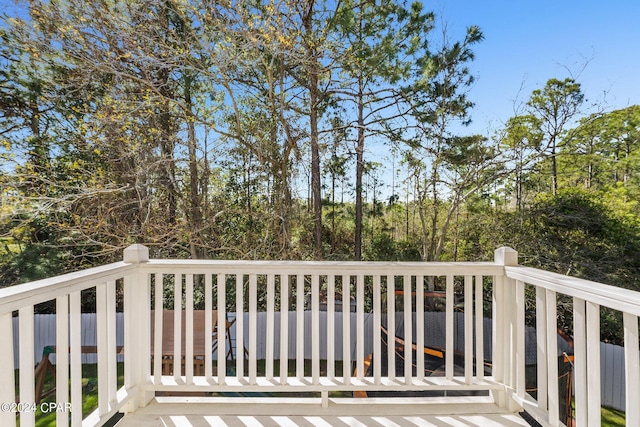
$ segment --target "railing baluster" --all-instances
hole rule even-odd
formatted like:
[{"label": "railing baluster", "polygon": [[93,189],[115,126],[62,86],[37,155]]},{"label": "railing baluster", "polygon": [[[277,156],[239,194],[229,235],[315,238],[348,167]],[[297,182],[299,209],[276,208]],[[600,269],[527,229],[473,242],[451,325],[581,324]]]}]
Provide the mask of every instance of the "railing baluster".
[{"label": "railing baluster", "polygon": [[249,384],[255,384],[257,375],[257,298],[257,274],[253,273],[249,275]]},{"label": "railing baluster", "polygon": [[265,375],[267,379],[272,380],[274,375],[274,351],[275,339],[274,335],[275,313],[275,275],[271,274],[268,274],[267,279],[267,308],[266,341],[266,370]]},{"label": "railing baluster", "polygon": [[[15,402],[16,398],[16,392],[15,375],[13,355],[13,317],[11,312],[0,315],[0,335],[10,344],[0,352],[0,371],[2,374],[3,381],[0,381],[0,398],[2,402],[11,403]],[[0,411],[0,425],[11,427],[16,427],[16,413],[9,411]]]},{"label": "railing baluster", "polygon": [[575,400],[575,413],[577,426],[586,426],[588,417],[587,407],[588,403],[587,378],[587,371],[586,332],[587,328],[586,317],[586,307],[585,300],[575,297],[573,299],[573,319],[574,329],[573,333],[574,343],[574,368]]},{"label": "railing baluster", "polygon": [[484,380],[484,311],[483,302],[484,298],[483,281],[483,276],[477,275],[475,278],[475,331],[476,349],[475,353],[476,369],[476,377],[480,380]]},{"label": "railing baluster", "polygon": [[[205,314],[205,335],[204,340],[205,344],[204,349],[205,349],[204,360],[204,374],[208,382],[212,380],[212,355],[213,341],[212,337],[214,332],[213,327],[213,312],[212,279],[211,273],[204,274]],[[224,323],[220,323],[222,329],[218,328],[218,330],[222,332],[221,336],[223,342],[225,339],[225,331],[226,331]]]},{"label": "railing baluster", "polygon": [[548,396],[547,389],[547,380],[548,376],[547,369],[547,349],[546,326],[547,322],[546,317],[546,291],[542,288],[536,286],[536,329],[537,351],[537,400],[539,409],[548,410],[548,405],[547,400]]},{"label": "railing baluster", "polygon": [[327,377],[331,380],[335,380],[335,275],[331,274],[327,278]]},{"label": "railing baluster", "polygon": [[381,352],[381,276],[376,274],[373,278],[373,358],[373,368],[374,384],[380,384],[381,378],[381,365],[382,361]]},{"label": "railing baluster", "polygon": [[445,375],[447,379],[452,379],[454,374],[454,297],[454,277],[451,275],[446,275],[446,314],[445,319],[446,326],[445,363]]},{"label": "railing baluster", "polygon": [[[504,276],[493,276],[492,303],[492,374],[495,380],[500,383],[505,383],[505,378],[506,364],[504,359],[505,349],[505,336],[506,325],[504,313],[506,308],[504,298],[504,284],[505,280]],[[502,398],[501,393],[494,393],[494,396]],[[501,406],[505,405],[503,401],[497,402]]]},{"label": "railing baluster", "polygon": [[395,275],[387,275],[387,306],[388,330],[387,342],[388,366],[388,378],[391,380],[395,380],[396,376],[395,353],[395,334],[396,330],[395,313]]},{"label": "railing baluster", "polygon": [[412,370],[413,366],[412,355],[413,348],[412,347],[413,340],[412,325],[412,295],[411,276],[407,275],[403,275],[403,300],[404,322],[404,378],[405,384],[410,385],[412,382]]},{"label": "railing baluster", "polygon": [[423,382],[425,378],[424,361],[424,325],[425,321],[424,308],[425,303],[424,290],[424,276],[419,274],[416,278],[416,343],[417,349],[416,353],[417,379]]},{"label": "railing baluster", "polygon": [[226,275],[223,273],[218,273],[216,278],[217,294],[217,343],[217,377],[218,385],[222,385],[226,383],[226,368],[227,352],[234,350],[231,348],[226,350],[227,340],[227,333],[231,333],[227,329],[226,300]]},{"label": "railing baluster", "polygon": [[464,364],[465,378],[465,383],[471,384],[473,375],[473,282],[473,277],[467,274],[464,278],[464,343],[465,348],[464,352],[465,356]]},{"label": "railing baluster", "polygon": [[[69,403],[69,339],[69,298],[67,294],[56,298],[56,348],[61,350],[56,352],[56,402],[64,405]],[[64,427],[69,425],[69,418],[68,413],[61,411],[56,414],[56,426]],[[11,362],[13,367],[13,359]],[[115,332],[115,328],[112,328]]]},{"label": "railing baluster", "polygon": [[110,352],[115,352],[115,348],[109,348],[107,335],[108,331],[107,316],[107,283],[96,285],[96,322],[97,344],[97,361],[98,383],[98,412],[101,417],[109,411],[109,398],[108,391],[109,385],[108,381],[110,375],[108,363],[108,356]]},{"label": "railing baluster", "polygon": [[164,295],[163,276],[160,272],[155,275],[155,286],[154,323],[154,353],[153,357],[154,363],[154,383],[157,385],[161,384],[161,380],[163,363],[163,350],[162,346],[163,338],[163,315],[164,305],[163,307]]},{"label": "railing baluster", "polygon": [[625,387],[626,426],[640,425],[640,405],[637,403],[640,402],[640,385],[638,381],[640,378],[640,361],[638,325],[638,317],[628,313],[624,313],[623,317],[624,327],[625,374],[626,376]]},{"label": "railing baluster", "polygon": [[174,277],[174,348],[173,365],[174,379],[175,377],[178,381],[182,375],[181,367],[182,363],[182,275],[175,272]]},{"label": "railing baluster", "polygon": [[588,427],[600,426],[601,389],[600,366],[601,366],[600,355],[600,305],[587,301],[586,304],[586,350],[588,367],[589,366],[594,368],[587,371],[587,385],[588,395],[587,399],[588,421]]},{"label": "railing baluster", "polygon": [[289,289],[291,277],[289,274],[282,274],[280,277],[280,296],[281,300],[280,307],[280,350],[279,354],[280,362],[280,384],[284,385],[288,383],[288,366],[289,352],[288,348],[289,322]]},{"label": "railing baluster", "polygon": [[78,291],[70,294],[70,358],[70,368],[71,398],[72,409],[71,414],[71,426],[81,426],[83,417],[82,410],[82,378],[81,341],[81,293]]},{"label": "railing baluster", "polygon": [[[118,359],[117,330],[115,326],[117,323],[116,309],[117,311],[116,290],[116,280],[106,282],[106,344],[108,351],[106,356],[107,370],[107,399],[112,411],[117,403],[118,371],[117,367]],[[68,343],[68,334],[65,339]]]},{"label": "railing baluster", "polygon": [[553,426],[559,425],[559,401],[558,378],[558,356],[557,333],[557,308],[556,293],[550,290],[546,290],[546,307],[547,311],[546,315],[547,327],[546,325],[547,351],[547,369],[548,373],[547,382],[549,418],[549,423]]},{"label": "railing baluster", "polygon": [[508,386],[514,389],[517,389],[517,352],[517,307],[515,303],[516,299],[516,291],[515,280],[507,279],[505,283],[505,297],[507,302],[506,311],[507,332],[505,334],[508,340],[506,345],[504,345],[507,352],[505,356],[505,360],[508,365],[505,379]]},{"label": "railing baluster", "polygon": [[[20,397],[20,402],[24,404],[35,402],[34,373],[34,307],[30,305],[19,310],[19,341],[20,369],[19,373]],[[30,427],[35,425],[35,412],[26,410],[20,413],[20,425]]]},{"label": "railing baluster", "polygon": [[519,399],[524,399],[526,386],[525,375],[525,367],[526,363],[525,350],[525,284],[521,281],[516,281],[515,295],[516,311],[516,315],[515,324],[516,328],[515,332],[516,344],[516,393]]},{"label": "railing baluster", "polygon": [[297,319],[296,332],[296,375],[297,379],[302,380],[304,376],[304,276],[298,273],[296,281],[296,315]]},{"label": "railing baluster", "polygon": [[356,357],[356,367],[358,380],[363,380],[365,372],[364,371],[364,295],[364,274],[358,274],[356,280]]},{"label": "railing baluster", "polygon": [[117,328],[112,325],[117,325],[117,311],[116,288],[116,280],[107,282],[107,324],[113,326],[108,329],[107,336],[108,348],[113,349],[113,351],[108,354],[108,362],[110,374],[109,377],[109,402],[115,407],[117,400],[118,376],[118,353],[117,332]]},{"label": "railing baluster", "polygon": [[243,284],[244,278],[242,273],[236,273],[236,323],[235,321],[236,329],[236,378],[241,379],[244,375],[244,316],[243,293]]},{"label": "railing baluster", "polygon": [[312,365],[312,384],[319,384],[320,368],[320,346],[319,341],[320,337],[319,330],[320,332],[319,307],[319,280],[320,278],[318,274],[313,274],[311,277],[311,299],[312,305],[311,309],[312,321]]},{"label": "railing baluster", "polygon": [[351,349],[350,345],[351,341],[351,327],[350,323],[351,315],[350,292],[350,275],[342,275],[342,290],[343,338],[343,384],[351,384],[351,374],[350,370],[351,362]]},{"label": "railing baluster", "polygon": [[[15,379],[13,341],[13,322],[12,313],[8,312],[0,315],[0,334],[9,345],[0,353],[0,370],[3,381],[0,381],[0,400],[10,404],[15,402]],[[16,416],[14,412],[10,411],[0,411],[0,425],[10,427],[16,427]]]},{"label": "railing baluster", "polygon": [[194,317],[193,319],[194,301],[193,293],[194,285],[194,278],[193,274],[187,274],[185,281],[185,357],[185,376],[186,384],[193,384],[194,368],[194,352],[193,347],[194,339],[193,335],[194,327]]}]

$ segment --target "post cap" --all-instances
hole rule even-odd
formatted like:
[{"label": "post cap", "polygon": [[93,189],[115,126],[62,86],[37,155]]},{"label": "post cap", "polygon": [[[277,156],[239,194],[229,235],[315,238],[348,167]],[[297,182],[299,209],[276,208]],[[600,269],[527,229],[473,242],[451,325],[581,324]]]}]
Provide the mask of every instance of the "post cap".
[{"label": "post cap", "polygon": [[149,261],[149,250],[146,246],[139,244],[134,244],[124,249],[124,254],[123,261],[127,263],[140,263]]},{"label": "post cap", "polygon": [[514,266],[518,265],[518,252],[512,248],[506,247],[501,247],[496,249],[494,253],[494,261],[498,264],[507,266]]}]

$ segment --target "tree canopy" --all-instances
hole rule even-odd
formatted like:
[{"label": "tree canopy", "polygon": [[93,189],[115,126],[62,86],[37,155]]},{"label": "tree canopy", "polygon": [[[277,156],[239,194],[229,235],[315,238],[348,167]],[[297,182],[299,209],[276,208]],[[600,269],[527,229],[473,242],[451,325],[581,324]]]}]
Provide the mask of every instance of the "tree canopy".
[{"label": "tree canopy", "polygon": [[585,112],[581,83],[571,78],[553,78],[532,93],[522,114],[510,118],[496,134],[471,134],[464,131],[473,114],[474,50],[484,37],[480,28],[471,24],[456,40],[421,3],[305,0],[210,2],[201,0],[132,2],[62,0],[19,3],[16,16],[3,15],[0,25],[0,217],[2,280],[4,286],[118,259],[126,246],[138,242],[149,246],[154,257],[269,259],[460,260],[490,260],[496,246],[510,245],[521,253],[522,263],[639,290],[640,106],[611,111]]}]

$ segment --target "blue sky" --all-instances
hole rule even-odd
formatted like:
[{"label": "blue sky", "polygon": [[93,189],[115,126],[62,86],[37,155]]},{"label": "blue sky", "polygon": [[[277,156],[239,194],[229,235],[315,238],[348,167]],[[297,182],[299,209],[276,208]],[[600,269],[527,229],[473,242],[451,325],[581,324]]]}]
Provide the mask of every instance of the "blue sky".
[{"label": "blue sky", "polygon": [[[521,109],[533,90],[542,87],[550,77],[563,79],[572,75],[581,83],[587,100],[586,106],[598,103],[600,109],[612,110],[640,103],[640,0],[613,0],[609,1],[581,0],[423,0],[425,10],[434,11],[441,20],[447,24],[452,40],[462,39],[466,26],[478,25],[484,33],[485,40],[475,46],[476,60],[469,66],[477,79],[468,96],[477,104],[472,112],[472,124],[463,133],[479,133],[489,137]],[[390,160],[384,144],[371,141],[367,149],[366,159],[381,162],[385,170],[383,174],[385,181],[390,182]],[[16,13],[13,0],[0,0],[0,12]]]},{"label": "blue sky", "polygon": [[[477,104],[472,114],[473,123],[468,131],[482,133],[498,129],[510,117],[514,115],[514,109],[526,101],[534,89],[543,87],[548,79],[570,77],[569,69],[581,84],[589,105],[597,101],[608,111],[640,103],[640,0],[613,0],[609,2],[597,1],[551,0],[521,1],[422,0],[426,10],[432,10],[445,21],[454,39],[461,38],[467,25],[479,25],[486,39],[475,47],[476,59],[470,66],[478,80],[469,95]],[[580,72],[586,62],[586,68]]]}]

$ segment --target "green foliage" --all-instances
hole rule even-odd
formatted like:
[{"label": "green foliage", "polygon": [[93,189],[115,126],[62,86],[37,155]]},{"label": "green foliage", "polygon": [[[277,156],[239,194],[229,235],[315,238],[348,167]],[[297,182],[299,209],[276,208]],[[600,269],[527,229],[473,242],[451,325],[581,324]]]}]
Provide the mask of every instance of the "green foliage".
[{"label": "green foliage", "polygon": [[[470,26],[460,40],[434,37],[435,16],[419,2],[254,2],[104,2],[69,0],[23,3],[26,19],[4,16],[0,25],[0,262],[3,287],[119,259],[124,248],[134,242],[150,245],[152,257],[259,259],[314,259],[323,254],[329,259],[406,260],[491,260],[496,246],[516,247],[524,264],[640,291],[640,106],[580,117],[584,97],[579,81],[552,79],[532,93],[522,115],[511,118],[497,137],[458,134],[456,125],[469,123],[473,105],[468,95],[475,77],[470,66],[483,35],[478,27]],[[390,143],[394,169],[397,155],[402,159],[389,195],[384,193],[382,167],[367,160],[369,142]],[[620,319],[603,311],[603,334],[611,341]]]},{"label": "green foliage", "polygon": [[8,224],[3,224],[6,228],[4,234],[10,236],[3,240],[3,249],[1,257],[3,267],[0,274],[3,285],[42,279],[64,272],[63,261],[67,252],[57,248],[58,238],[57,234],[49,225],[49,218],[40,216],[27,221],[17,216]]},{"label": "green foliage", "polygon": [[[640,291],[640,220],[623,208],[609,202],[615,195],[575,190],[562,190],[556,195],[539,195],[532,205],[519,211],[502,210],[477,211],[465,226],[462,234],[464,238],[460,246],[464,259],[492,260],[494,248],[505,245],[518,249],[521,264],[612,285]],[[621,338],[621,314],[602,309],[602,340],[619,343]],[[572,331],[571,322],[570,303],[560,301],[559,319],[561,327],[568,331]]]},{"label": "green foliage", "polygon": [[638,143],[640,139],[640,106],[633,106],[603,114],[596,114],[583,118],[575,129],[569,135],[566,142],[566,149],[561,152],[558,158],[559,165],[563,173],[561,183],[567,186],[576,186],[588,189],[601,190],[608,188],[612,190],[618,187],[624,187],[629,194],[621,195],[621,200],[638,200],[638,190],[640,183],[637,172],[637,166],[640,160],[640,151]]},{"label": "green foliage", "polygon": [[405,241],[396,241],[388,234],[383,232],[375,235],[366,249],[364,258],[365,260],[386,261],[418,261],[421,259],[421,255],[415,246],[409,242]]},{"label": "green foliage", "polygon": [[535,117],[540,130],[544,136],[544,145],[541,152],[550,162],[550,189],[553,194],[557,193],[559,176],[557,161],[557,152],[563,148],[565,137],[569,126],[578,113],[580,107],[584,100],[584,95],[581,90],[581,86],[574,79],[568,78],[560,80],[554,78],[548,80],[544,88],[534,90],[527,105],[531,116]]}]

